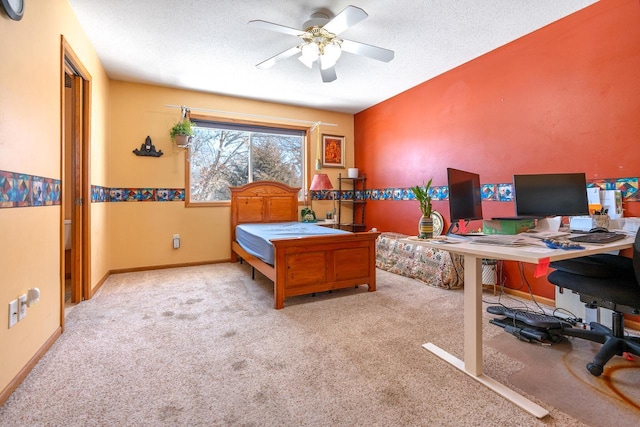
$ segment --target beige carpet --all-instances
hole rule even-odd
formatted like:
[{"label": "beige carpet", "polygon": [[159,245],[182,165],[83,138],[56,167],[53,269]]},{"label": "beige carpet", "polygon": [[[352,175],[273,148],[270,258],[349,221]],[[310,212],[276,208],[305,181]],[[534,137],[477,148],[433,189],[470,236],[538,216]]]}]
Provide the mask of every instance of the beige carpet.
[{"label": "beige carpet", "polygon": [[[531,397],[552,412],[549,418],[538,420],[423,349],[421,344],[432,341],[460,358],[462,351],[462,292],[431,288],[419,282],[378,270],[378,292],[370,293],[363,287],[286,300],[284,310],[273,310],[272,285],[267,279],[251,280],[248,266],[237,264],[216,265],[113,275],[93,299],[79,304],[68,314],[65,332],[0,410],[0,426],[147,426],[170,425],[217,426],[491,426],[566,426],[595,425],[588,420],[585,424],[557,409],[554,399]],[[502,382],[521,371],[524,364],[485,344],[485,372]],[[485,342],[505,333],[501,329],[485,323]]]},{"label": "beige carpet", "polygon": [[508,383],[515,388],[554,404],[559,409],[586,423],[602,426],[611,425],[614,419],[616,425],[630,426],[640,424],[640,361],[636,358],[630,361],[622,357],[615,357],[606,365],[604,373],[597,378],[589,374],[585,366],[591,360],[602,345],[574,338],[564,340],[556,345],[550,346],[522,342],[508,334],[502,334],[485,341],[487,345],[523,363],[523,369],[508,375]]}]

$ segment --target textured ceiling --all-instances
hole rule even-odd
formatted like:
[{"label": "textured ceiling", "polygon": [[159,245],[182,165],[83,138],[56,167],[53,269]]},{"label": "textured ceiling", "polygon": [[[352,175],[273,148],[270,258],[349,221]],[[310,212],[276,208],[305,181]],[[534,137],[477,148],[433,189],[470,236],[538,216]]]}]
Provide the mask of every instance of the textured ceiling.
[{"label": "textured ceiling", "polygon": [[[378,103],[595,2],[591,0],[384,0],[377,1],[333,0],[134,0],[69,0],[71,5],[111,79],[146,83],[349,113],[355,113]],[[388,64],[345,52],[336,64],[337,81],[323,84],[316,64],[311,71],[294,57],[279,63],[269,70],[256,69],[256,64],[297,44],[297,37],[247,26],[248,21],[258,19],[300,29],[314,11],[325,8],[336,14],[350,4],[365,9],[369,17],[341,34],[343,38],[395,50],[395,58]]]}]

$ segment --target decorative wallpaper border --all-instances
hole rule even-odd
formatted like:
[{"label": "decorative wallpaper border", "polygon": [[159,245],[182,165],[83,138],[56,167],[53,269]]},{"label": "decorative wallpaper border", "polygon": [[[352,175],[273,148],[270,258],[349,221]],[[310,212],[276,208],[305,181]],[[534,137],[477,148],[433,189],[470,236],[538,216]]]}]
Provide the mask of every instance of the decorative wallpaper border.
[{"label": "decorative wallpaper border", "polygon": [[42,177],[6,171],[0,171],[0,208],[13,208],[20,207],[60,205],[61,201],[61,181],[56,179]]},{"label": "decorative wallpaper border", "polygon": [[[56,179],[0,170],[0,208],[7,208],[60,205],[61,201],[61,181]],[[111,188],[91,185],[91,203],[150,201],[160,202],[185,200],[185,188]],[[383,200],[396,201],[415,200],[413,193],[409,188],[384,188],[361,191],[346,190],[341,193],[342,200]],[[630,178],[588,180],[587,184],[588,188],[598,187],[604,190],[620,190],[624,202],[635,202],[640,201],[639,185],[639,178]],[[514,193],[513,184],[509,183],[482,184],[482,201],[510,202],[514,200]],[[329,191],[311,191],[312,200],[339,200],[338,190]],[[448,200],[449,194],[447,186],[435,186],[430,188],[429,192],[433,200]]]},{"label": "decorative wallpaper border", "polygon": [[[112,188],[108,189],[103,187],[95,187],[95,192],[99,193],[95,198],[97,202],[113,202],[154,201],[158,202],[175,201],[185,201],[185,189],[171,188]],[[94,188],[92,185],[92,202],[94,199]]]},{"label": "decorative wallpaper border", "polygon": [[[0,208],[7,208],[61,205],[61,180],[14,172],[0,170]],[[163,202],[168,201],[185,201],[185,189],[181,188],[111,188],[91,185],[91,203],[114,202],[149,201]]]},{"label": "decorative wallpaper border", "polygon": [[[415,199],[412,191],[408,188],[384,188],[382,189],[369,189],[364,192],[350,190],[342,191],[342,200],[378,200],[401,201]],[[639,184],[639,178],[620,178],[614,179],[587,180],[587,188],[598,187],[603,190],[621,190],[623,201],[628,202],[635,202],[640,201]],[[482,184],[481,196],[483,201],[513,202],[514,198],[514,189],[512,183],[500,183],[496,184]],[[433,200],[448,200],[449,194],[447,186],[434,186],[429,189],[429,193]],[[330,190],[328,191],[311,191],[312,200],[338,200],[338,190]]]}]

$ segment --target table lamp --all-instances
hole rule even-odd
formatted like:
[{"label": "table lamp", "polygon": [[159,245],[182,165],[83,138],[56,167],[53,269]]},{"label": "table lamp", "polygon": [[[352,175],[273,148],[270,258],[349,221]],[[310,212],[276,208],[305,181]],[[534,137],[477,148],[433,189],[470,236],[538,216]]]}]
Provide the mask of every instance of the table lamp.
[{"label": "table lamp", "polygon": [[[322,191],[334,189],[333,188],[332,184],[327,174],[315,174],[312,180],[311,184],[309,188],[310,191]],[[303,222],[316,222],[316,217],[315,213],[312,209],[312,204],[313,196],[311,195],[310,209],[306,207],[302,209],[301,213]]]}]

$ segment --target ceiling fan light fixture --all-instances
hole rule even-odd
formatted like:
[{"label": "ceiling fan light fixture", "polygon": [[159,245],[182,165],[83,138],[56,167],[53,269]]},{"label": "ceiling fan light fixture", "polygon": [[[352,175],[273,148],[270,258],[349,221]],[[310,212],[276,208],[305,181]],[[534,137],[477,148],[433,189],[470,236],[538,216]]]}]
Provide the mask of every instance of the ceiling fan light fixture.
[{"label": "ceiling fan light fixture", "polygon": [[298,59],[306,66],[309,68],[312,68],[312,64],[318,59],[319,52],[319,48],[316,43],[310,42],[312,43],[307,43],[301,46],[301,50],[302,54]]},{"label": "ceiling fan light fixture", "polygon": [[339,44],[335,42],[331,42],[325,46],[323,50],[324,52],[322,56],[321,68],[324,69],[330,68],[334,66],[341,55],[341,49]]}]

